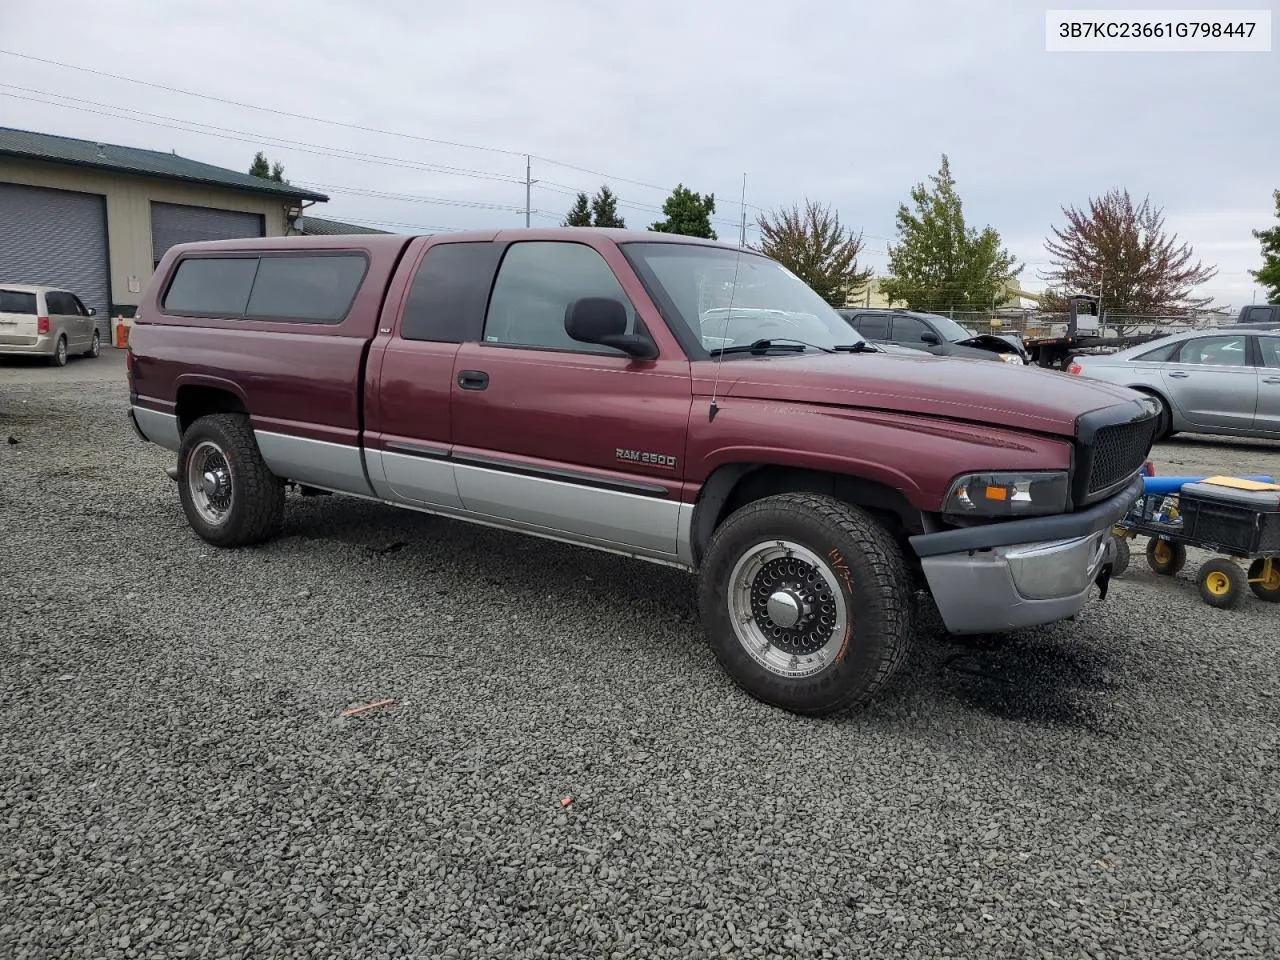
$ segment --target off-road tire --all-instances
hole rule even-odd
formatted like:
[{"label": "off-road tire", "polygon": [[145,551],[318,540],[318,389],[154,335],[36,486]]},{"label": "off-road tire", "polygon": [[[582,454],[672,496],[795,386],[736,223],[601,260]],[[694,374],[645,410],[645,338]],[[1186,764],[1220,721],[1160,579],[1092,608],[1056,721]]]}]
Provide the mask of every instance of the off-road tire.
[{"label": "off-road tire", "polygon": [[[720,665],[743,690],[760,701],[801,715],[824,716],[865,705],[893,675],[906,657],[913,636],[912,583],[900,546],[884,527],[863,510],[827,496],[805,493],[785,493],[754,501],[731,514],[714,533],[706,549],[698,588],[701,617],[712,649]],[[734,629],[731,576],[739,561],[763,545],[779,541],[794,543],[824,562],[838,589],[827,594],[832,602],[844,602],[845,629],[831,631],[832,642],[844,637],[825,665],[804,677],[788,677],[765,667],[749,651]]]},{"label": "off-road tire", "polygon": [[1249,586],[1252,592],[1260,599],[1267,602],[1275,603],[1280,602],[1280,575],[1280,556],[1272,559],[1271,580],[1263,582],[1262,575],[1266,561],[1262,558],[1255,559],[1251,564],[1248,571]]},{"label": "off-road tire", "polygon": [[[262,457],[248,419],[242,414],[215,414],[199,418],[184,431],[179,452],[178,482],[180,499],[188,522],[199,536],[210,544],[225,548],[249,546],[261,543],[275,536],[282,527],[285,497],[285,483],[268,469]],[[207,520],[196,506],[190,475],[195,468],[190,459],[199,446],[211,442],[224,456],[230,475],[230,504],[223,519],[215,524]]]},{"label": "off-road tire", "polygon": [[1185,565],[1187,557],[1185,546],[1181,543],[1169,541],[1162,541],[1156,537],[1150,537],[1146,549],[1146,555],[1148,564],[1155,573],[1166,576],[1174,576],[1181,571]]},{"label": "off-road tire", "polygon": [[1235,562],[1224,557],[1214,557],[1202,564],[1197,572],[1197,587],[1203,602],[1210,606],[1221,609],[1231,609],[1237,606],[1244,595],[1246,580],[1244,572]]}]

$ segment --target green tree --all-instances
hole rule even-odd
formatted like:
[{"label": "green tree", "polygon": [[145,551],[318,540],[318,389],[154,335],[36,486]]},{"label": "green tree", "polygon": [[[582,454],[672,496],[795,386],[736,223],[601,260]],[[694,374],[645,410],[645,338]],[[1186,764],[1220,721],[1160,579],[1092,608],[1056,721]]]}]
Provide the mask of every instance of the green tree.
[{"label": "green tree", "polygon": [[1201,262],[1192,263],[1192,247],[1165,232],[1163,213],[1147,199],[1136,205],[1127,190],[1112,189],[1099,198],[1090,198],[1087,208],[1063,207],[1067,223],[1063,228],[1053,226],[1045,245],[1053,265],[1043,278],[1066,293],[1089,293],[1101,296],[1101,308],[1110,314],[1155,316],[1175,315],[1207,306],[1212,298],[1193,297],[1194,288],[1217,276],[1216,268],[1205,268]]},{"label": "green tree", "polygon": [[981,230],[967,226],[947,157],[944,153],[938,173],[930,177],[932,191],[922,182],[910,191],[915,211],[900,203],[896,218],[899,243],[888,250],[888,275],[879,286],[891,303],[904,303],[912,309],[943,310],[984,310],[1007,301],[1006,285],[1024,269],[1001,245],[998,233],[990,225]]},{"label": "green tree", "polygon": [[803,211],[797,206],[759,216],[756,221],[762,236],[760,251],[780,262],[806,283],[832,306],[844,306],[854,292],[868,284],[873,274],[872,269],[860,269],[857,258],[863,247],[862,235],[843,228],[837,213],[806,198]]},{"label": "green tree", "polygon": [[649,230],[653,231],[697,237],[714,240],[718,238],[710,223],[710,218],[715,212],[715,201],[714,194],[702,196],[679,183],[665,201],[663,207],[664,219],[650,225]]},{"label": "green tree", "polygon": [[[1265,230],[1256,230],[1252,232],[1254,237],[1261,242],[1263,265],[1259,271],[1249,271],[1255,280],[1265,288],[1267,301],[1271,303],[1280,303],[1280,224]],[[1276,205],[1276,216],[1280,220],[1280,190],[1276,190],[1273,195]]]},{"label": "green tree", "polygon": [[262,151],[258,150],[248,171],[250,175],[275,182],[288,183],[283,176],[284,169],[281,163],[277,162],[271,164]]},{"label": "green tree", "polygon": [[626,228],[625,220],[617,213],[617,198],[612,192],[607,185],[603,185],[591,201],[592,225],[596,227]]},{"label": "green tree", "polygon": [[589,197],[586,192],[579,192],[573,206],[562,223],[562,226],[585,227],[592,227],[592,214]]}]

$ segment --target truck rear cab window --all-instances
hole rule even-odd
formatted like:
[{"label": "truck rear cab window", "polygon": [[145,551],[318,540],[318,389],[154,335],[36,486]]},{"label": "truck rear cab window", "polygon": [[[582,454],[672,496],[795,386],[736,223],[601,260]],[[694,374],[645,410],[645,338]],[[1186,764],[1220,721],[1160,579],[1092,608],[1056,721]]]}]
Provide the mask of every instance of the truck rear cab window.
[{"label": "truck rear cab window", "polygon": [[403,309],[400,331],[401,339],[452,343],[460,343],[480,337],[495,269],[503,247],[493,242],[444,242],[430,247],[418,267]]},{"label": "truck rear cab window", "polygon": [[37,301],[36,294],[32,292],[5,290],[0,290],[0,313],[29,315],[33,316],[37,315]]},{"label": "truck rear cab window", "polygon": [[367,271],[367,258],[359,253],[325,254],[248,257],[194,257],[181,261],[165,298],[164,309],[171,314],[223,318],[272,320],[336,324],[345,319]]},{"label": "truck rear cab window", "polygon": [[201,257],[181,260],[164,299],[164,310],[170,314],[212,317],[242,317],[247,306],[258,263],[257,257]]},{"label": "truck rear cab window", "polygon": [[611,297],[626,305],[628,316],[627,332],[635,332],[636,317],[634,309],[612,270],[602,256],[589,245],[565,241],[523,241],[511,245],[501,263],[490,301],[484,329],[484,342],[623,356],[623,352],[612,347],[576,341],[569,337],[564,325],[566,309],[572,301],[585,297]]}]

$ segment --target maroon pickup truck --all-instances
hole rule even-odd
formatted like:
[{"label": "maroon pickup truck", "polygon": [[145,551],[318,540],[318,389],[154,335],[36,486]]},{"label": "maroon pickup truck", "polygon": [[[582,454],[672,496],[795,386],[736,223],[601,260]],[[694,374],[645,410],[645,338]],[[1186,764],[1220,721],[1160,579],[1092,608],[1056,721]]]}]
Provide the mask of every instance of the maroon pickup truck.
[{"label": "maroon pickup truck", "polygon": [[143,300],[129,342],[130,415],[140,437],[177,453],[171,469],[189,525],[209,543],[226,548],[260,543],[281,530],[287,487],[355,496],[676,566],[698,574],[701,617],[719,663],[751,696],[799,713],[823,714],[864,703],[893,674],[911,641],[915,593],[927,589],[952,633],[998,632],[1070,618],[1083,607],[1095,582],[1104,596],[1111,563],[1110,528],[1136,498],[1158,418],[1151,400],[1125,389],[1033,368],[880,349],[865,341],[809,287],[770,258],[734,246],[651,232],[563,228],[413,236],[374,235],[211,242],[176,246],[163,257]]}]

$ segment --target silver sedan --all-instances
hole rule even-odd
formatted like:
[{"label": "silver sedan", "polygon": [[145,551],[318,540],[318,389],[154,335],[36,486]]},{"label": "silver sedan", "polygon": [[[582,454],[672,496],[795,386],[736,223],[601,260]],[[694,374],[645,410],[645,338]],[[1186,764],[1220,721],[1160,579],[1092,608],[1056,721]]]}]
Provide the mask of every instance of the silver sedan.
[{"label": "silver sedan", "polygon": [[1280,330],[1244,330],[1238,328],[1192,331],[1169,336],[1108,355],[1076,356],[1067,373],[1121,385],[1155,396],[1162,402],[1161,439],[1178,432],[1260,438],[1280,438]]}]

